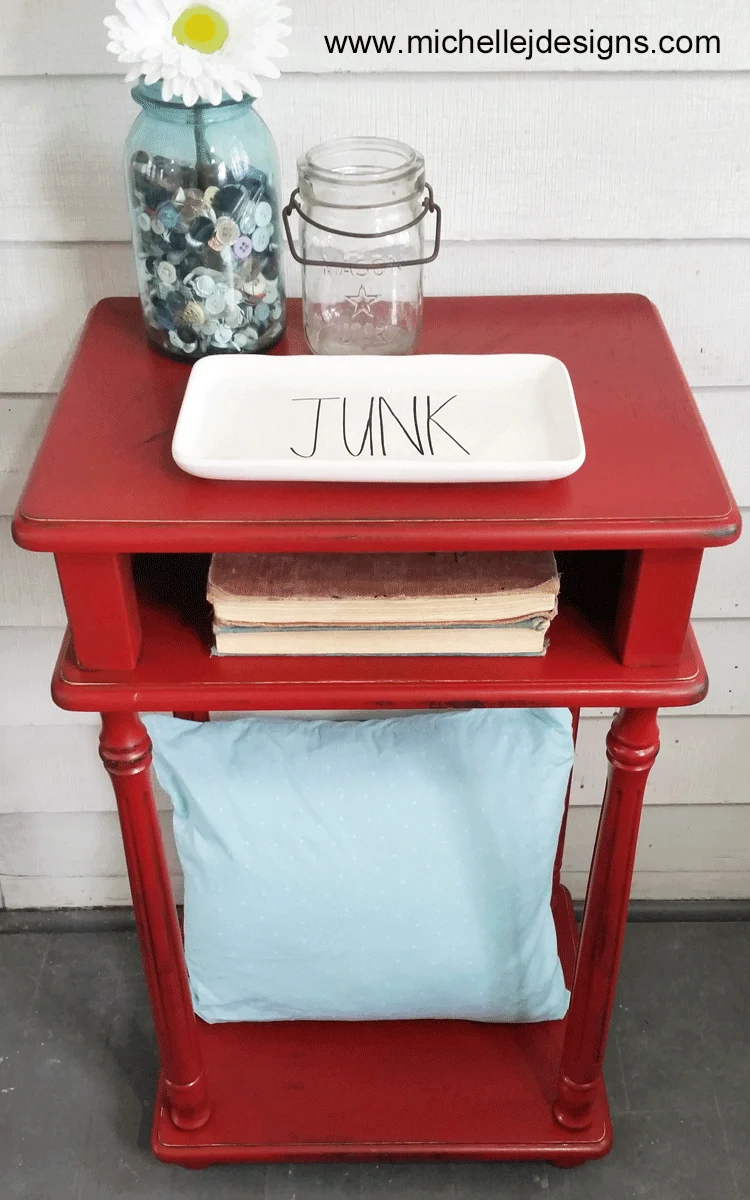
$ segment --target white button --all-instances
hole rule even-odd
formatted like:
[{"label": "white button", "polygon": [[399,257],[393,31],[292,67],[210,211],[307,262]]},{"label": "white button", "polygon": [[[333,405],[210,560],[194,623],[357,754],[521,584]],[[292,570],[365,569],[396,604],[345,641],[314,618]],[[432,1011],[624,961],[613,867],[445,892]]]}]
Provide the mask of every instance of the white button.
[{"label": "white button", "polygon": [[255,216],[255,222],[258,227],[264,227],[270,224],[272,217],[272,210],[270,205],[267,201],[262,201],[256,205]]},{"label": "white button", "polygon": [[215,281],[211,276],[205,275],[200,275],[193,278],[191,284],[194,291],[197,295],[204,298],[210,295],[215,290]]},{"label": "white button", "polygon": [[225,305],[225,297],[219,293],[214,292],[206,299],[205,304],[206,311],[213,315],[217,315],[224,311]]},{"label": "white button", "polygon": [[158,265],[156,269],[159,280],[166,285],[174,284],[177,278],[177,273],[174,265],[167,261],[161,261]]}]

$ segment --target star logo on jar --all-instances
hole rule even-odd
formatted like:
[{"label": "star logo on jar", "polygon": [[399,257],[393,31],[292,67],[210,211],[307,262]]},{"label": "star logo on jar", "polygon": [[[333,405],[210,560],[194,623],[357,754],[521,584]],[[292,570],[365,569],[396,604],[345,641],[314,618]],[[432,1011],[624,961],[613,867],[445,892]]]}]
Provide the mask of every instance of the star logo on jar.
[{"label": "star logo on jar", "polygon": [[363,283],[356,295],[348,295],[344,298],[353,306],[352,319],[356,317],[361,313],[365,313],[369,317],[373,316],[371,306],[380,298],[378,294],[369,295]]}]

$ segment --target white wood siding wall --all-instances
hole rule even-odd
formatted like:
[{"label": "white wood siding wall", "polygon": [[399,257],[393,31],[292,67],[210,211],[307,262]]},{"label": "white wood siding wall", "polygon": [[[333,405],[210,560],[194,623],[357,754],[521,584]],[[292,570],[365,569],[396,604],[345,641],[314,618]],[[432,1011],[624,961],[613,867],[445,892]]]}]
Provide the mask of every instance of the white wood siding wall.
[{"label": "white wood siding wall", "polygon": [[[279,144],[286,190],[292,186],[296,154],[326,137],[362,132],[396,136],[423,149],[445,216],[446,249],[426,277],[432,294],[637,290],[649,295],[660,307],[740,505],[750,510],[750,204],[748,51],[746,1],[610,0],[604,21],[585,0],[538,0],[532,21],[525,0],[508,0],[501,15],[488,0],[470,0],[458,9],[448,0],[375,0],[363,8],[346,0],[296,0],[289,67],[282,81],[267,84],[260,106]],[[127,904],[129,896],[110,791],[96,754],[96,721],[57,711],[49,699],[49,678],[65,620],[52,563],[20,551],[9,540],[9,520],[88,307],[101,296],[134,291],[121,166],[121,147],[135,109],[105,48],[101,20],[113,7],[109,0],[0,0],[0,155],[4,180],[0,195],[0,766],[0,906]],[[711,676],[710,698],[694,710],[667,714],[640,841],[634,895],[652,898],[748,896],[750,890],[750,541],[745,537],[732,549],[708,552],[694,613]],[[575,56],[548,61],[462,57],[326,55],[321,34],[450,32],[458,25],[477,34],[500,26],[561,32],[682,33],[719,33],[721,56],[646,56],[599,61]],[[604,778],[605,713],[589,713],[581,729],[567,859],[568,879],[581,896]]]}]

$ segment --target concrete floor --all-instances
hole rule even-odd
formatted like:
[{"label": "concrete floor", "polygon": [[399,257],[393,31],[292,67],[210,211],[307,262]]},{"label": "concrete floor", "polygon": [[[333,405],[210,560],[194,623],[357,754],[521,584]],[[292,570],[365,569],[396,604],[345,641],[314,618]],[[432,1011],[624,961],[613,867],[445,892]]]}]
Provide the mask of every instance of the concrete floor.
[{"label": "concrete floor", "polygon": [[284,1200],[374,1200],[382,1196],[437,1200],[517,1200],[530,1197],[557,1200],[746,1200],[750,1197],[750,923],[665,923],[629,925],[607,1065],[607,1077],[615,1131],[615,1148],[607,1160],[564,1172],[544,1164],[445,1164],[215,1167],[201,1173],[163,1166],[151,1158],[148,1143],[156,1065],[154,1044],[134,935],[127,933],[8,934],[0,936],[0,1200],[87,1200],[185,1197]]}]

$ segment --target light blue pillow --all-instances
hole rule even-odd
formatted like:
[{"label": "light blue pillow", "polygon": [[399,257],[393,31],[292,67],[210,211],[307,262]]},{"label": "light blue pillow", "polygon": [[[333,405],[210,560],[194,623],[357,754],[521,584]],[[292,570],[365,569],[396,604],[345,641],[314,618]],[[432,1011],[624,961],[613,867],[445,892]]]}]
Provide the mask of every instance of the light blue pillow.
[{"label": "light blue pillow", "polygon": [[201,724],[157,714],[143,717],[154,744],[156,775],[173,800],[175,837],[185,879],[185,948],[195,1010],[207,1022],[317,1019],[463,1018],[482,1021],[537,1021],[562,1018],[568,1004],[550,908],[551,877],[573,749],[568,709],[512,710],[485,709],[359,721],[252,718]]}]

